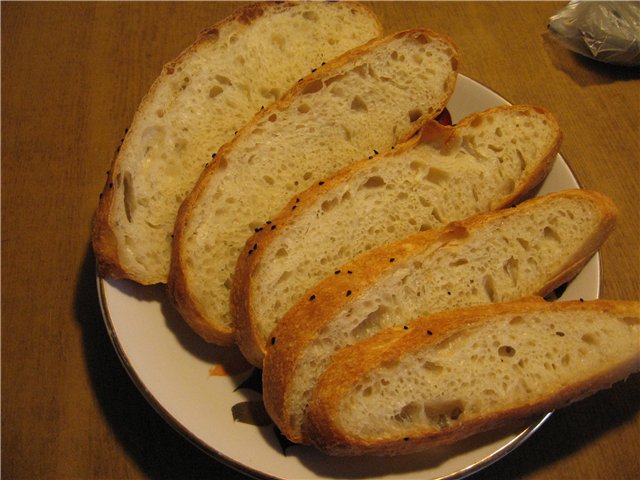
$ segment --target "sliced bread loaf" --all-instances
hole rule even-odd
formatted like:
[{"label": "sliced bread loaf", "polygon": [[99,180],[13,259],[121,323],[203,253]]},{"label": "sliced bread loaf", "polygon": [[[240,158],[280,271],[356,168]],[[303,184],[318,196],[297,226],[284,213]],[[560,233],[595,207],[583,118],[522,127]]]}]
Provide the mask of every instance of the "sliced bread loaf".
[{"label": "sliced bread loaf", "polygon": [[265,406],[274,421],[288,438],[295,442],[307,442],[301,429],[310,395],[319,377],[328,365],[334,352],[391,326],[405,325],[413,319],[439,311],[481,304],[506,302],[533,295],[544,295],[573,277],[597,250],[614,227],[617,211],[612,202],[600,193],[582,190],[567,190],[528,200],[515,207],[478,215],[444,227],[412,235],[400,241],[365,252],[307,291],[302,299],[279,321],[268,342],[264,363],[263,388]]},{"label": "sliced bread loaf", "polygon": [[344,455],[386,455],[408,453],[455,441],[473,434],[559,408],[609,386],[640,370],[640,303],[596,300],[588,302],[525,302],[489,305],[445,312],[417,320],[406,326],[387,330],[338,352],[313,391],[307,412],[306,437],[326,453]]},{"label": "sliced bread loaf", "polygon": [[248,240],[238,259],[232,290],[232,312],[236,330],[236,341],[246,358],[256,366],[261,367],[268,336],[278,321],[307,290],[355,256],[371,248],[400,239],[412,233],[433,228],[483,212],[510,205],[526,194],[544,178],[552,166],[561,141],[560,128],[551,114],[541,108],[529,106],[509,106],[495,108],[469,116],[453,127],[445,127],[432,120],[418,135],[392,151],[355,164],[296,195],[282,211]]},{"label": "sliced bread loaf", "polygon": [[181,207],[175,228],[169,290],[178,310],[195,331],[208,341],[224,344],[233,343],[233,326],[230,313],[230,291],[237,258],[249,236],[282,208],[293,194],[308,187],[322,178],[377,151],[382,152],[405,140],[443,109],[454,89],[456,78],[457,54],[454,45],[446,38],[426,30],[409,30],[372,41],[328,63],[301,81],[280,100],[259,114],[219,151]]},{"label": "sliced bread loaf", "polygon": [[266,2],[248,6],[203,32],[195,42],[165,67],[140,104],[109,172],[94,221],[93,244],[100,272],[104,275],[129,278],[144,284],[166,282],[169,269],[172,233],[179,206],[214,153],[263,106],[269,105],[283,94],[301,77],[331,58],[381,35],[381,25],[369,9],[353,2],[319,2],[281,3]]}]

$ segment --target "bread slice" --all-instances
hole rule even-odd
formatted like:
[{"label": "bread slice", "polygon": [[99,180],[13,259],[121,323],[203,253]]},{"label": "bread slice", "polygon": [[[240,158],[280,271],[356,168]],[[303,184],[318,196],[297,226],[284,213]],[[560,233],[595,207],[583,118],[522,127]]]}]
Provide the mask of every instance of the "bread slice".
[{"label": "bread slice", "polygon": [[324,452],[341,455],[386,455],[410,453],[451,442],[522,419],[560,408],[609,386],[640,370],[640,302],[630,302],[597,300],[588,302],[523,302],[482,306],[445,312],[417,320],[404,327],[387,330],[338,352],[314,389],[307,413],[307,437]]},{"label": "bread slice", "polygon": [[326,369],[334,352],[391,326],[401,326],[416,318],[440,311],[482,304],[506,302],[533,295],[545,295],[574,276],[597,250],[614,227],[617,211],[612,202],[602,194],[584,190],[567,190],[528,200],[515,207],[478,215],[444,227],[412,235],[400,241],[365,252],[307,291],[304,296],[278,323],[268,342],[263,371],[263,396],[267,410],[282,432],[293,442],[307,442],[301,429],[307,404],[312,390],[322,372]]},{"label": "bread slice", "polygon": [[552,166],[561,142],[560,128],[552,115],[542,108],[530,106],[505,106],[470,115],[453,127],[445,127],[434,121],[427,124],[418,135],[389,153],[359,162],[294,197],[271,224],[261,226],[248,241],[238,259],[232,290],[232,312],[236,330],[236,341],[248,361],[261,368],[268,336],[278,321],[308,289],[355,256],[371,248],[400,239],[412,233],[437,227],[479,213],[508,206],[519,200],[544,178]]},{"label": "bread slice", "polygon": [[301,77],[331,58],[381,35],[383,29],[374,14],[362,5],[350,2],[320,2],[280,3],[267,2],[246,6],[202,33],[197,40],[174,60],[167,64],[142,101],[110,169],[94,221],[93,245],[101,275],[129,278],[143,284],[166,283],[170,263],[171,237],[179,206],[214,153],[262,107],[272,104]]},{"label": "bread slice", "polygon": [[248,237],[281,209],[293,194],[308,187],[322,178],[377,151],[382,152],[409,137],[444,108],[454,89],[456,77],[457,55],[455,47],[447,38],[426,30],[409,30],[372,41],[328,63],[304,79],[280,100],[259,114],[221,149],[181,207],[174,234],[173,252],[169,288],[177,308],[193,329],[208,341],[223,344],[233,343],[233,326],[230,313],[230,291],[236,260]]}]

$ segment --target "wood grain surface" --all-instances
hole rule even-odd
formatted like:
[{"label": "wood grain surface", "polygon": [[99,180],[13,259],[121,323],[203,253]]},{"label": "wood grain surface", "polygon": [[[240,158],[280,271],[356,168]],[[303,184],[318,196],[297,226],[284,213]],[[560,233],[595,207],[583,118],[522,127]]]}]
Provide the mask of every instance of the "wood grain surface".
[{"label": "wood grain surface", "polygon": [[[163,65],[194,40],[198,32],[232,12],[239,3],[105,2],[2,2],[2,476],[8,479],[241,478],[245,477],[202,452],[173,430],[148,404],[131,381],[115,353],[103,323],[96,290],[94,261],[89,242],[90,224],[111,158],[138,104]],[[514,102],[544,105],[556,115],[564,132],[563,153],[582,186],[609,194],[621,211],[619,226],[601,250],[603,270],[601,297],[616,299],[640,299],[639,187],[640,159],[640,72],[636,69],[610,66],[580,57],[558,46],[546,33],[548,20],[565,2],[432,2],[371,2],[387,32],[413,27],[425,27],[450,35],[462,51],[461,71]],[[554,414],[524,445],[475,476],[482,479],[631,479],[640,477],[640,382],[637,376]]]}]

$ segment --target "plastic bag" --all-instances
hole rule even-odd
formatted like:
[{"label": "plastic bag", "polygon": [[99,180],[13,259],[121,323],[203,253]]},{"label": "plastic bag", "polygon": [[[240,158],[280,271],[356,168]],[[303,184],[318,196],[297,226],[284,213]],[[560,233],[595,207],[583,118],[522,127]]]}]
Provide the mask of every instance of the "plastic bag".
[{"label": "plastic bag", "polygon": [[579,1],[573,0],[564,8],[549,19],[548,28],[553,38],[570,50],[596,60],[617,65],[632,66],[640,66],[640,2],[613,2]]}]

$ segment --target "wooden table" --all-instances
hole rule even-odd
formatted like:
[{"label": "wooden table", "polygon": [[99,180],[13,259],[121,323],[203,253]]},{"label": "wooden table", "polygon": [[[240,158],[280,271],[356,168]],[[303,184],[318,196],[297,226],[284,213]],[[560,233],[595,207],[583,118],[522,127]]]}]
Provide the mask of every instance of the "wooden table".
[{"label": "wooden table", "polygon": [[[105,330],[96,293],[94,261],[89,242],[90,223],[112,155],[141,98],[165,62],[173,58],[202,30],[237,8],[235,3],[12,3],[2,3],[2,471],[4,478],[244,478],[183,440],[144,400],[119,362]],[[598,190],[610,196],[620,208],[620,225],[601,250],[603,268],[602,297],[617,299],[639,299],[640,274],[639,206],[640,84],[638,69],[616,68],[581,58],[545,38],[547,19],[565,3],[371,3],[388,32],[409,27],[427,27],[452,36],[463,54],[461,72],[487,85],[513,102],[541,104],[555,113],[565,134],[562,152],[583,187]],[[567,479],[640,477],[640,383],[637,376],[555,414],[525,445],[479,474],[476,478]]]}]

